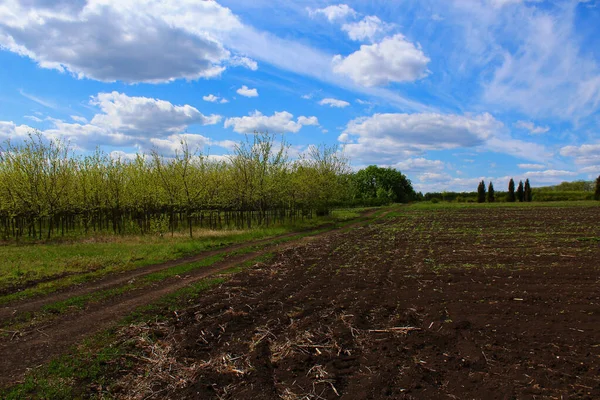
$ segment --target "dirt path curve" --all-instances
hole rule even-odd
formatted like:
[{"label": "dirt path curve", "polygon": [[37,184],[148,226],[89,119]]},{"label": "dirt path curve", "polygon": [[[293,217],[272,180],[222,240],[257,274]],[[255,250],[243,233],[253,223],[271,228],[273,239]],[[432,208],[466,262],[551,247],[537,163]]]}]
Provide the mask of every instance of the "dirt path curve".
[{"label": "dirt path curve", "polygon": [[[98,291],[110,289],[124,285],[130,281],[152,273],[183,265],[197,262],[216,255],[233,252],[244,248],[266,244],[275,240],[285,239],[305,234],[318,229],[322,229],[327,227],[327,225],[308,230],[294,232],[258,240],[241,243],[227,246],[213,250],[204,251],[195,255],[165,262],[146,266],[124,272],[110,274],[102,278],[79,285],[74,285],[59,291],[38,297],[17,301],[0,306],[0,320],[9,318],[19,314],[37,311],[46,305],[65,300],[75,296],[79,296]],[[369,218],[379,210],[374,209],[364,213],[356,219]]]},{"label": "dirt path curve", "polygon": [[[364,214],[355,222],[343,227],[290,241],[283,244],[275,244],[246,254],[229,257],[208,267],[200,268],[182,277],[170,278],[148,287],[132,291],[104,302],[92,304],[84,311],[66,314],[57,318],[44,327],[37,327],[12,339],[8,338],[0,341],[0,388],[21,380],[27,370],[34,368],[58,356],[87,337],[115,325],[119,320],[132,312],[138,307],[149,304],[168,294],[220,272],[231,268],[269,252],[278,252],[307,243],[341,229],[351,229],[361,224],[367,219],[375,214],[378,210],[373,210]],[[257,244],[261,241],[232,246],[212,252],[205,252],[200,255],[182,260],[162,264],[135,271],[140,272],[137,276],[178,265],[197,261],[215,254]],[[111,282],[108,278],[104,283],[99,282],[89,285],[84,293],[109,287],[100,285],[117,285],[126,283],[132,276],[125,278],[121,274]],[[78,294],[80,289],[63,293],[72,296]],[[380,216],[383,216],[391,211],[387,211]],[[290,234],[281,237],[294,236]]]}]

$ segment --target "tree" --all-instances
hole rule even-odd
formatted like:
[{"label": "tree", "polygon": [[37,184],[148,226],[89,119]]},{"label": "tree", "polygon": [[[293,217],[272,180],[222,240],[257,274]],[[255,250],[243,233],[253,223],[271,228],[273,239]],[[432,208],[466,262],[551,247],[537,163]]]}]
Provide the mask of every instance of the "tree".
[{"label": "tree", "polygon": [[516,201],[515,188],[515,184],[513,179],[511,177],[509,184],[507,201],[510,202],[514,202]]},{"label": "tree", "polygon": [[488,189],[487,200],[490,204],[491,203],[495,202],[495,191],[493,186],[493,182],[492,184],[491,180]]},{"label": "tree", "polygon": [[482,180],[479,185],[478,188],[478,203],[485,203],[486,199],[486,189],[485,182]]},{"label": "tree", "polygon": [[595,200],[599,200],[600,202],[600,176],[599,176],[596,181],[595,190],[595,194],[594,196]]},{"label": "tree", "polygon": [[355,197],[365,200],[376,199],[383,203],[390,202],[405,203],[414,199],[416,195],[409,179],[399,171],[392,168],[383,168],[372,165],[354,174]]},{"label": "tree", "polygon": [[524,188],[523,183],[524,182],[520,181],[517,191],[517,197],[519,201],[519,202],[523,202],[525,200],[524,193]]},{"label": "tree", "polygon": [[529,202],[533,201],[532,200],[532,190],[530,184],[529,179],[526,179],[524,191],[524,201]]}]

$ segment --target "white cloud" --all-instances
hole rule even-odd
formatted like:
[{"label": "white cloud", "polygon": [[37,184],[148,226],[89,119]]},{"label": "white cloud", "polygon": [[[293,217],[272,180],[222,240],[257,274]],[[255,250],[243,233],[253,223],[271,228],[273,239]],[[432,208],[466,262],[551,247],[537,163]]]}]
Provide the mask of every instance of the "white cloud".
[{"label": "white cloud", "polygon": [[298,119],[298,123],[305,126],[319,126],[319,122],[317,117],[313,116],[309,117],[301,116]]},{"label": "white cloud", "polygon": [[571,178],[579,174],[576,172],[561,170],[546,170],[544,171],[532,171],[524,173],[524,177],[532,180],[534,179],[539,182],[546,183],[556,183],[560,180],[564,179]]},{"label": "white cloud", "polygon": [[222,98],[220,101],[221,104],[224,104],[229,103],[229,100],[225,99],[227,98]]},{"label": "white cloud", "polygon": [[28,115],[23,118],[29,119],[35,122],[39,122],[37,123],[43,122],[43,120],[35,116],[32,116]]},{"label": "white cloud", "polygon": [[345,101],[332,98],[325,98],[318,103],[321,105],[328,105],[331,107],[339,108],[343,108],[347,107],[351,104],[350,103]]},{"label": "white cloud", "polygon": [[[20,89],[19,92],[22,96],[38,104],[48,108],[55,109],[55,111],[58,107],[53,103],[49,101],[33,95],[26,93],[24,90]],[[1,37],[0,35],[0,49],[2,48],[2,44]]]},{"label": "white cloud", "polygon": [[349,122],[344,132],[340,137],[340,141],[349,143],[344,147],[350,156],[364,162],[395,163],[399,157],[420,154],[428,150],[438,150],[462,147],[472,147],[482,145],[504,126],[488,113],[472,117],[468,116],[423,113],[421,114],[376,114],[371,117],[359,118]]},{"label": "white cloud", "polygon": [[546,148],[545,146],[535,143],[523,141],[524,140],[515,139],[504,133],[501,133],[487,140],[486,145],[487,149],[495,152],[507,154],[517,158],[540,162],[545,162],[553,156]]},{"label": "white cloud", "polygon": [[182,78],[189,79],[210,78],[220,75],[225,68],[222,64],[231,56],[212,33],[241,27],[239,20],[229,10],[212,1],[201,2],[186,0],[175,2],[158,2],[142,0],[118,0],[61,2],[7,0],[0,8],[0,46],[36,61],[40,67],[69,72],[78,77],[110,82],[118,80],[130,83],[139,82],[166,82]]},{"label": "white cloud", "polygon": [[547,167],[546,166],[542,164],[518,164],[518,166],[520,169],[531,170],[542,170]]},{"label": "white cloud", "polygon": [[431,61],[421,50],[399,33],[393,36],[385,38],[379,43],[368,45],[362,45],[359,50],[345,58],[338,54],[333,59],[333,72],[348,76],[355,82],[366,87],[381,86],[394,82],[411,82],[428,76],[427,64]]},{"label": "white cloud", "polygon": [[17,142],[27,137],[27,135],[36,131],[35,129],[26,125],[17,125],[11,121],[0,121],[0,148],[3,146],[5,141],[10,139],[11,142]]},{"label": "white cloud", "polygon": [[303,126],[308,125],[318,125],[318,119],[315,117],[306,117],[302,116],[297,119],[297,121],[293,121],[293,115],[286,111],[276,112],[271,116],[266,116],[258,111],[256,111],[248,116],[232,118],[227,119],[224,124],[225,128],[233,128],[234,132],[243,133],[264,132],[266,131],[274,133],[298,133]]},{"label": "white cloud", "polygon": [[345,4],[340,4],[336,5],[332,5],[324,8],[316,9],[312,9],[308,8],[309,16],[314,17],[320,15],[324,16],[331,22],[343,20],[349,17],[353,17],[357,15],[356,11],[347,5]]},{"label": "white cloud", "polygon": [[363,41],[367,40],[374,41],[376,38],[390,29],[391,25],[383,22],[376,16],[366,16],[361,21],[345,24],[341,27],[343,31],[347,32],[349,38],[355,41]]},{"label": "white cloud", "polygon": [[583,165],[600,164],[600,143],[595,144],[585,144],[578,147],[576,146],[568,146],[564,147],[559,151],[562,156],[574,158],[575,163],[579,165]]},{"label": "white cloud", "polygon": [[98,106],[103,113],[94,115],[91,121],[91,125],[124,133],[139,135],[162,135],[182,132],[187,126],[195,124],[204,125],[210,125],[218,123],[222,118],[217,115],[206,116],[190,105],[178,106],[167,101],[143,97],[130,97],[122,93],[114,92],[110,93],[101,93],[92,98],[91,104]]},{"label": "white cloud", "polygon": [[[486,33],[486,39],[495,46],[492,55],[503,60],[495,70],[492,79],[484,85],[484,100],[491,104],[518,110],[532,117],[556,117],[567,120],[577,120],[593,114],[600,106],[600,67],[591,53],[582,50],[582,39],[576,30],[577,24],[577,2],[565,2],[552,11],[539,7],[530,7],[523,5],[516,9],[512,7],[505,7],[498,11],[495,19],[490,19],[479,28]],[[503,46],[499,43],[510,43]]]},{"label": "white cloud", "polygon": [[242,96],[247,97],[258,97],[258,93],[257,89],[250,89],[245,85],[242,86],[242,87],[237,90],[237,93]]},{"label": "white cloud", "polygon": [[413,158],[393,164],[392,167],[397,169],[404,173],[412,173],[425,172],[430,173],[439,172],[443,171],[445,167],[445,163],[439,160],[430,160],[422,157],[420,158]]},{"label": "white cloud", "polygon": [[209,102],[217,102],[219,99],[220,98],[212,94],[210,94],[206,96],[203,96],[203,100]]},{"label": "white cloud", "polygon": [[71,119],[76,122],[82,123],[86,123],[89,121],[84,117],[75,115],[71,115]]},{"label": "white cloud", "polygon": [[596,165],[594,165],[582,168],[579,171],[579,173],[588,174],[588,178],[593,179],[597,179],[598,176],[600,176],[600,164]]},{"label": "white cloud", "polygon": [[545,127],[537,126],[534,123],[526,121],[519,121],[515,124],[516,128],[529,130],[531,134],[542,134],[546,133],[551,130],[550,129],[549,127]]},{"label": "white cloud", "polygon": [[241,66],[251,70],[254,71],[258,70],[258,64],[256,61],[246,57],[245,57],[236,56],[231,58],[229,62],[230,65],[235,66]]}]

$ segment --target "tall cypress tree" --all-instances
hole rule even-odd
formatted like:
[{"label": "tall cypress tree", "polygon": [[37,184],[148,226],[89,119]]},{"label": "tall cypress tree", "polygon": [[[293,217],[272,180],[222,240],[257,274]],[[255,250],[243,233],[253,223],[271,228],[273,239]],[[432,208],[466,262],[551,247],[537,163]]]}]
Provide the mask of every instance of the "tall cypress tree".
[{"label": "tall cypress tree", "polygon": [[532,200],[532,190],[530,184],[529,179],[526,179],[524,191],[524,200],[527,202],[531,202]]},{"label": "tall cypress tree", "polygon": [[523,202],[525,200],[524,193],[524,186],[522,181],[520,181],[517,191],[517,197],[519,201],[519,202]]},{"label": "tall cypress tree", "polygon": [[595,197],[594,195],[595,200],[599,200],[600,202],[600,176],[599,176],[596,181],[595,193]]},{"label": "tall cypress tree", "polygon": [[494,191],[493,183],[490,181],[487,194],[487,199],[489,203],[491,203],[495,202],[495,189]]},{"label": "tall cypress tree", "polygon": [[508,194],[507,201],[510,202],[514,202],[516,201],[515,188],[515,184],[513,179],[511,177],[509,184],[508,190]]},{"label": "tall cypress tree", "polygon": [[485,203],[486,199],[486,189],[485,182],[482,180],[479,185],[478,188],[478,203]]}]

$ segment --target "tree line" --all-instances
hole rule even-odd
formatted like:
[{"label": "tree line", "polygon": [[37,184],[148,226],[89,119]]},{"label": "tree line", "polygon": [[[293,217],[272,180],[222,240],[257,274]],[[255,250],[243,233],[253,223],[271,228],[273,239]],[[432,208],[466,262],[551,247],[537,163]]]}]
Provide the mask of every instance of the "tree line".
[{"label": "tree line", "polygon": [[232,154],[223,158],[215,158],[191,148],[183,141],[173,157],[165,157],[154,150],[149,154],[138,154],[133,158],[115,158],[99,149],[88,155],[76,155],[68,143],[58,140],[48,140],[34,133],[21,144],[13,145],[8,141],[0,150],[0,237],[5,238],[50,238],[57,235],[85,235],[97,233],[128,234],[169,233],[185,230],[192,236],[195,227],[216,229],[227,228],[248,228],[293,222],[299,219],[328,214],[332,208],[347,205],[372,205],[411,200],[415,195],[409,180],[397,170],[373,167],[353,173],[347,157],[335,146],[313,146],[292,161],[288,154],[289,147],[283,139],[267,133],[256,133],[237,144]]},{"label": "tree line", "polygon": [[[515,193],[515,181],[511,178],[509,182],[508,189],[506,196],[506,201],[509,202],[529,202],[533,201],[533,192],[528,178],[526,180],[524,185],[521,180]],[[477,195],[477,203],[483,203],[487,202],[492,203],[496,201],[496,196],[493,184],[491,180],[486,192],[486,186],[483,180],[478,184]]]}]

